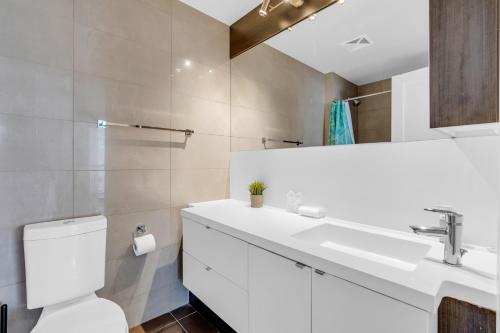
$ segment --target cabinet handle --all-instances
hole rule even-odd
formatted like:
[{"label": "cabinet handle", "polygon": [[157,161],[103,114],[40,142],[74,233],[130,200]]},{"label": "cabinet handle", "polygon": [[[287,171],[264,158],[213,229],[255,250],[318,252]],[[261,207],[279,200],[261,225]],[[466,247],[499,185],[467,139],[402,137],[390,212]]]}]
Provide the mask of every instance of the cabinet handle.
[{"label": "cabinet handle", "polygon": [[204,269],[206,269],[206,271],[211,271],[212,269],[212,268],[208,266]]},{"label": "cabinet handle", "polygon": [[322,276],[326,273],[325,272],[317,269],[315,269],[315,273]]},{"label": "cabinet handle", "polygon": [[306,267],[306,265],[299,262],[296,262],[295,266],[296,264],[296,268],[297,267],[301,269],[304,269],[302,268]]}]

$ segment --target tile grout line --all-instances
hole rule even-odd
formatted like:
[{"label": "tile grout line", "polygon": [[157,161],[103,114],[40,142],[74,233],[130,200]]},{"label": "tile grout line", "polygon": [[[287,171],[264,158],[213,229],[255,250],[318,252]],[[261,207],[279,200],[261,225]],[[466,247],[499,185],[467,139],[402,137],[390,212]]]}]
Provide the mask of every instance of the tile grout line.
[{"label": "tile grout line", "polygon": [[196,311],[184,317],[179,319],[179,320],[173,315],[171,314],[174,318],[176,322],[181,328],[185,333],[189,333],[185,327],[180,323],[180,319],[181,320],[190,316],[195,313],[196,313]]},{"label": "tile grout line", "polygon": [[172,315],[174,318],[175,319],[179,321],[184,319],[198,312],[195,310],[193,312],[189,313],[189,314],[182,317],[178,319],[174,316]]},{"label": "tile grout line", "polygon": [[72,89],[73,93],[72,100],[72,130],[73,128],[72,137],[72,149],[73,147],[72,156],[72,215],[75,216],[76,210],[76,171],[75,173],[76,165],[76,138],[75,140],[76,129],[75,116],[76,118],[75,101],[76,101],[75,96],[76,91],[75,86],[75,75],[76,47],[76,32],[75,34],[76,26],[76,17],[75,0],[72,1],[73,7],[73,15],[72,19],[73,35],[73,52],[72,56],[73,60],[72,67]]}]

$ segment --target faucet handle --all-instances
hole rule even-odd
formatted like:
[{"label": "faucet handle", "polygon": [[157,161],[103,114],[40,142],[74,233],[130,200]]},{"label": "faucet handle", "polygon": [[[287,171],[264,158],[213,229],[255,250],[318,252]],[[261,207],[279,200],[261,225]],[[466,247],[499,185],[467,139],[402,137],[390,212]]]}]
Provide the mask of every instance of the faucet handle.
[{"label": "faucet handle", "polygon": [[463,215],[457,212],[451,210],[432,208],[426,208],[423,210],[430,212],[436,213],[443,214],[450,216],[459,217],[463,217]]}]

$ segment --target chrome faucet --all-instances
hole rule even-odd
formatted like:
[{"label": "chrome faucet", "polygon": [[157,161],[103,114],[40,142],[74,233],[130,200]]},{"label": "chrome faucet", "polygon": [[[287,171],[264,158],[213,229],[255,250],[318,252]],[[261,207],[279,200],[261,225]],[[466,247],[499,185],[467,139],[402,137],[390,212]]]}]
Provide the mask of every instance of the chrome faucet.
[{"label": "chrome faucet", "polygon": [[443,237],[445,246],[444,249],[444,258],[443,263],[454,266],[461,266],[461,258],[467,251],[462,248],[463,215],[453,211],[444,209],[425,209],[426,211],[443,214],[445,218],[445,227],[409,226],[416,234],[437,237]]}]

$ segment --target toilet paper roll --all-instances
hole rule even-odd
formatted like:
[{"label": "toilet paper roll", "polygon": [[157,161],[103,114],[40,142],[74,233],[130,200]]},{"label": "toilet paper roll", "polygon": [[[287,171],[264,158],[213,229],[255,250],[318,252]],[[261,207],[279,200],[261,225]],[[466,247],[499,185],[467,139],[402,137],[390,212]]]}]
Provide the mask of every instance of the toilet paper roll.
[{"label": "toilet paper roll", "polygon": [[134,237],[134,241],[133,248],[135,255],[138,256],[148,253],[153,252],[156,248],[156,242],[154,236],[151,234],[150,234],[138,237]]}]

